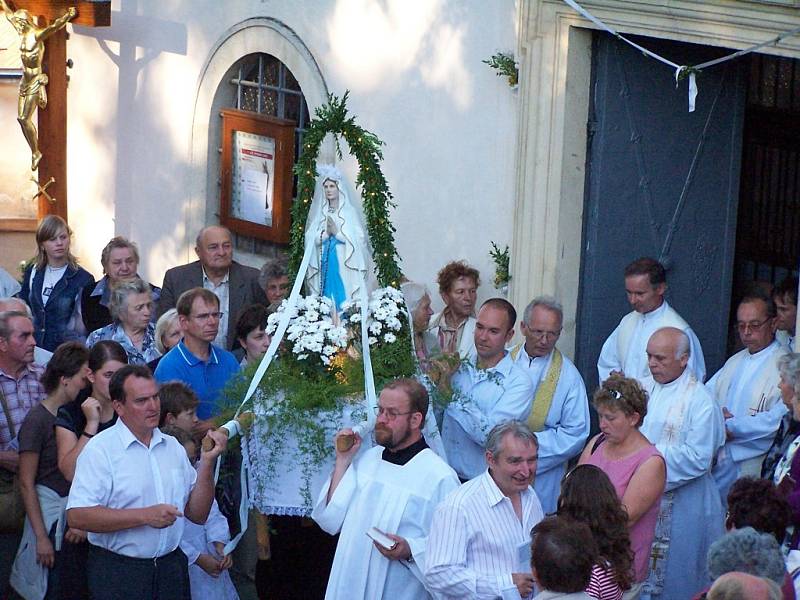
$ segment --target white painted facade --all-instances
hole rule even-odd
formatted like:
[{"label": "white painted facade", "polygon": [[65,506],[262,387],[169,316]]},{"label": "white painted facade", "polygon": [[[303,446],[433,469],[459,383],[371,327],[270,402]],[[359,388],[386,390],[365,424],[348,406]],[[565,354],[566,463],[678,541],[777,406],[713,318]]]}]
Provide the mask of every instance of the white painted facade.
[{"label": "white painted facade", "polygon": [[[99,274],[99,251],[112,235],[124,235],[138,242],[142,251],[141,275],[159,283],[166,268],[193,259],[194,237],[199,227],[216,221],[219,129],[218,107],[232,89],[225,72],[240,58],[252,52],[267,52],[281,59],[297,78],[311,108],[324,103],[327,91],[340,96],[350,89],[349,109],[362,126],[376,133],[386,144],[383,169],[398,206],[394,213],[397,245],[407,277],[433,285],[437,269],[449,259],[462,258],[479,268],[483,276],[482,297],[493,296],[490,240],[511,244],[518,95],[482,61],[499,50],[516,49],[516,6],[512,0],[462,2],[441,0],[376,2],[368,0],[254,2],[152,2],[113,2],[111,28],[74,28],[67,50],[74,62],[69,89],[69,220],[75,231],[75,249],[88,268]],[[264,261],[255,256],[236,257],[258,267]],[[356,165],[348,158],[343,166],[354,178]],[[332,144],[325,151],[332,158]]]}]

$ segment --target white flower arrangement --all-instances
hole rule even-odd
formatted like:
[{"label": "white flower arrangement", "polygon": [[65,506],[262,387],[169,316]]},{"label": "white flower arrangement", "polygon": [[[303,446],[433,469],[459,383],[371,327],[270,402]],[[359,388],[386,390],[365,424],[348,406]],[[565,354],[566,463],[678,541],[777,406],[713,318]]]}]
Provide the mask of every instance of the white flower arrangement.
[{"label": "white flower arrangement", "polygon": [[[397,339],[397,333],[402,327],[401,318],[406,314],[404,297],[398,289],[390,287],[376,289],[370,296],[368,322],[369,342],[371,346],[381,342],[389,344],[394,343]],[[353,301],[344,303],[343,309],[351,326],[359,336],[360,334],[361,313],[359,303]]]},{"label": "white flower arrangement", "polygon": [[[292,352],[298,360],[305,360],[312,356],[317,356],[324,365],[330,365],[330,358],[340,350],[346,348],[349,335],[346,327],[339,323],[333,310],[333,302],[325,297],[312,295],[304,298],[300,297],[292,311],[285,338],[291,347]],[[288,301],[284,300],[278,310],[268,317],[266,332],[272,336],[277,329],[278,323],[287,306]]]},{"label": "white flower arrangement", "polygon": [[[343,303],[341,320],[334,310],[332,301],[328,298],[315,295],[299,298],[290,316],[290,320],[284,337],[297,360],[307,360],[311,357],[318,357],[325,366],[329,365],[332,357],[341,350],[346,349],[350,339],[361,337],[361,313],[359,303],[350,301]],[[369,300],[368,329],[370,346],[380,343],[391,344],[397,341],[397,335],[403,324],[402,319],[406,313],[404,298],[398,289],[390,287],[376,289],[371,295]],[[274,335],[282,314],[287,310],[288,303],[285,299],[276,312],[268,317],[266,332],[270,335]]]}]

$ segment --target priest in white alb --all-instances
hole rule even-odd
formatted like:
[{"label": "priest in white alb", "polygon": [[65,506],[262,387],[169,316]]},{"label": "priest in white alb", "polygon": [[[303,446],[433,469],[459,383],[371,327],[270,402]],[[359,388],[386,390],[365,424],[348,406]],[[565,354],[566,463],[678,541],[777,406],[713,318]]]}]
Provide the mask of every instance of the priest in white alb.
[{"label": "priest in white alb", "polygon": [[650,563],[650,575],[644,587],[644,597],[662,600],[683,600],[691,597],[710,583],[706,567],[706,555],[711,544],[724,533],[724,512],[711,471],[714,457],[724,443],[724,424],[721,410],[709,392],[688,367],[690,352],[689,339],[681,329],[668,327],[657,330],[651,337],[646,348],[651,375],[640,382],[649,395],[646,415],[640,430],[664,457],[667,468],[667,481],[660,508]]},{"label": "priest in white alb", "polygon": [[[325,598],[329,600],[370,600],[383,598],[395,600],[416,600],[430,597],[423,584],[423,569],[428,530],[436,505],[460,484],[454,471],[428,447],[421,431],[428,408],[428,396],[424,387],[414,379],[398,379],[387,384],[380,393],[374,434],[377,445],[360,453],[361,439],[349,429],[344,429],[336,435],[337,446],[334,471],[328,482],[324,485],[312,516],[322,529],[332,534],[340,534]],[[392,542],[384,545],[366,535],[374,528]],[[339,443],[349,436],[354,436],[355,444],[345,451]]]},{"label": "priest in white alb", "polygon": [[520,325],[525,341],[510,349],[511,359],[530,376],[533,386],[533,404],[526,423],[536,434],[538,442],[538,460],[534,488],[545,513],[556,512],[561,480],[565,472],[568,461],[580,452],[589,434],[590,422],[587,394],[584,383],[575,365],[555,347],[562,329],[563,313],[561,305],[553,299],[542,296],[533,299],[525,309]]},{"label": "priest in white alb", "polygon": [[624,278],[626,294],[633,311],[624,316],[617,327],[603,344],[597,365],[600,383],[604,381],[612,371],[620,371],[627,377],[641,379],[649,375],[646,347],[651,335],[658,329],[665,327],[675,327],[685,332],[690,341],[690,354],[689,366],[699,381],[705,381],[706,371],[704,357],[699,340],[689,325],[663,298],[667,288],[665,268],[653,258],[639,258],[628,265],[624,272]]},{"label": "priest in white alb", "polygon": [[776,323],[776,308],[771,296],[759,289],[755,289],[740,301],[737,311],[737,326],[740,339],[745,348],[728,359],[724,365],[706,384],[723,410],[726,432],[726,444],[717,457],[714,475],[723,504],[726,505],[728,491],[735,480],[744,476],[759,477],[763,461],[787,408],[782,402],[778,384],[780,380],[778,361],[788,350],[775,339]]}]

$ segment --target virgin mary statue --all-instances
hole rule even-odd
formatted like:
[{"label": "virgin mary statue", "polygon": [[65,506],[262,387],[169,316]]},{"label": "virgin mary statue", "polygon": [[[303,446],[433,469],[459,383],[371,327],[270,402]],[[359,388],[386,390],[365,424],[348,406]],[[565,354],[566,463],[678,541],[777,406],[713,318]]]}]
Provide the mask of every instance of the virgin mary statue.
[{"label": "virgin mary statue", "polygon": [[314,197],[306,224],[305,245],[313,247],[305,282],[307,294],[318,294],[332,299],[338,312],[345,301],[357,299],[362,285],[368,286],[367,292],[371,291],[371,250],[360,209],[356,203],[354,191],[337,168],[332,165],[319,165]]}]

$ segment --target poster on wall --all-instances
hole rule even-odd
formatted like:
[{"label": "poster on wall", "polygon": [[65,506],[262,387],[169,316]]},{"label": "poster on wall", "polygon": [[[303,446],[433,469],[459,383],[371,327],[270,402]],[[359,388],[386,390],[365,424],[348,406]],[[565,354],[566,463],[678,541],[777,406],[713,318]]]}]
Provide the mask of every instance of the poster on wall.
[{"label": "poster on wall", "polygon": [[231,217],[271,227],[273,223],[272,219],[275,164],[275,142],[273,138],[240,131],[233,131],[233,151],[234,157],[231,196]]},{"label": "poster on wall", "polygon": [[220,194],[220,222],[235,232],[259,239],[281,243],[288,243],[293,170],[295,122],[240,110],[226,109],[221,111],[222,123],[222,144]]}]

